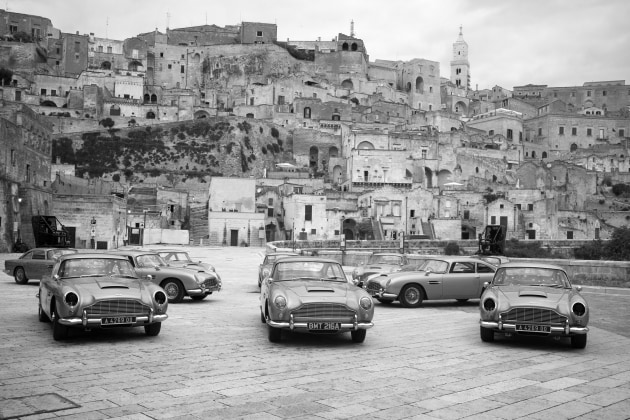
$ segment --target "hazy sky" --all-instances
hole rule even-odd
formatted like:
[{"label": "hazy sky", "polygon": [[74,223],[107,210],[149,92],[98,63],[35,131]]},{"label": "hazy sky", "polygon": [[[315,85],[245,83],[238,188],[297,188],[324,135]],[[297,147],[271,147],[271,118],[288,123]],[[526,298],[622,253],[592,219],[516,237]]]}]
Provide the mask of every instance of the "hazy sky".
[{"label": "hazy sky", "polygon": [[576,86],[588,81],[625,80],[630,84],[630,0],[344,0],[233,0],[227,1],[195,0],[0,0],[0,7],[13,11],[48,17],[56,27],[64,32],[94,33],[98,37],[107,37],[121,40],[157,28],[163,32],[168,24],[172,28],[202,25],[206,23],[221,26],[238,24],[241,20],[278,24],[278,40],[314,40],[318,38],[329,40],[341,33],[350,35],[350,21],[354,21],[355,36],[363,40],[371,60],[406,60],[421,58],[440,62],[441,77],[449,77],[453,43],[457,39],[460,23],[469,49],[472,87],[487,88],[497,85],[507,88],[530,83],[554,86]]}]

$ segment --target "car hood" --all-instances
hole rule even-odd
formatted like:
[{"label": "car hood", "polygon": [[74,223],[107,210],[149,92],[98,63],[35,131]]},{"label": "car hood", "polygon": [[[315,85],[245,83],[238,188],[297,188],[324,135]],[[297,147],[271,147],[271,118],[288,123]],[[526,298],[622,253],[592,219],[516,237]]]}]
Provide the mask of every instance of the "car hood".
[{"label": "car hood", "polygon": [[320,300],[323,298],[342,298],[345,300],[349,293],[349,287],[355,287],[346,282],[331,282],[314,280],[312,281],[299,280],[295,281],[285,281],[273,283],[277,291],[283,291],[288,294],[290,293],[300,298],[301,301],[307,301],[311,299]]},{"label": "car hood", "polygon": [[547,287],[533,286],[504,286],[498,288],[500,295],[508,300],[512,306],[535,306],[553,309],[557,308],[560,302],[567,300],[570,289],[564,289]]},{"label": "car hood", "polygon": [[136,299],[141,299],[142,293],[145,287],[143,283],[140,279],[119,279],[106,277],[101,278],[83,279],[73,282],[68,285],[72,287],[82,296],[91,296],[97,299],[102,299],[109,296],[114,297],[122,297]]}]

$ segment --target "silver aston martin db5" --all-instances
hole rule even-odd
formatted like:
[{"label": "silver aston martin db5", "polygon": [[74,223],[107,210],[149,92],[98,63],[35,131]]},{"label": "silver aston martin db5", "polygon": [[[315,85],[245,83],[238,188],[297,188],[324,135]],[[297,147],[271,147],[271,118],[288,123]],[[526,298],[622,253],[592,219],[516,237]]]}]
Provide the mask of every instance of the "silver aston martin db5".
[{"label": "silver aston martin db5", "polygon": [[565,270],[559,266],[534,263],[507,263],[498,268],[493,280],[486,288],[480,300],[480,339],[485,342],[493,341],[497,332],[506,335],[512,334],[542,336],[569,337],[573,348],[585,348],[587,341],[589,311],[587,303],[580,293],[581,287],[573,287]]},{"label": "silver aston martin db5", "polygon": [[341,265],[334,260],[311,257],[285,257],[276,261],[270,273],[262,280],[260,298],[260,320],[268,325],[268,337],[271,342],[280,342],[282,330],[317,333],[335,333],[350,332],[353,341],[359,343],[365,340],[367,330],[373,326],[374,305],[371,297],[362,289],[347,281]]},{"label": "silver aston martin db5", "polygon": [[38,296],[38,312],[40,322],[52,321],[53,339],[58,340],[66,338],[70,328],[80,328],[86,330],[101,328],[144,327],[146,334],[150,336],[157,336],[161,329],[161,323],[167,319],[167,309],[168,303],[166,294],[162,288],[147,280],[139,278],[130,263],[125,257],[100,253],[79,253],[62,256],[55,264],[50,275],[43,277],[40,282]]}]

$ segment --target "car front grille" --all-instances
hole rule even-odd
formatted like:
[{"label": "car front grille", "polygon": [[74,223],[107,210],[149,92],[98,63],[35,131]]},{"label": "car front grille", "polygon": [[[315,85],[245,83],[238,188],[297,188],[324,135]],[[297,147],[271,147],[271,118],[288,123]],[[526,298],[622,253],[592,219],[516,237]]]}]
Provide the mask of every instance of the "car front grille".
[{"label": "car front grille", "polygon": [[305,304],[292,312],[295,322],[322,321],[354,322],[356,312],[344,305],[331,303],[314,303],[312,304]]},{"label": "car front grille", "polygon": [[136,300],[128,299],[111,299],[99,301],[92,305],[85,308],[88,316],[119,315],[145,315],[150,312],[150,308],[147,306]]},{"label": "car front grille", "polygon": [[216,287],[217,285],[217,279],[214,277],[210,277],[206,279],[202,283],[204,287],[209,288]]},{"label": "car front grille", "polygon": [[509,310],[509,311],[502,314],[502,321],[506,323],[521,323],[542,324],[556,326],[564,326],[567,319],[567,317],[560,314],[555,311],[548,309],[525,307],[517,307]]},{"label": "car front grille", "polygon": [[380,283],[374,281],[370,281],[369,283],[368,281],[367,288],[366,286],[368,292],[379,292],[381,288]]}]

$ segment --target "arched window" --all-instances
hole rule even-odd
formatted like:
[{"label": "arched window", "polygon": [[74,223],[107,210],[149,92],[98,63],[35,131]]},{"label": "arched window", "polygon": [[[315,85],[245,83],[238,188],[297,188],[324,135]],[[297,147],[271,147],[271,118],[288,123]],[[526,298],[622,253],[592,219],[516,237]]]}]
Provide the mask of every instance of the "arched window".
[{"label": "arched window", "polygon": [[332,145],[329,149],[329,156],[330,158],[334,158],[338,157],[338,151],[337,147],[333,146]]},{"label": "arched window", "polygon": [[411,91],[412,86],[410,82],[407,82],[406,87],[406,91],[409,91],[407,92]]},{"label": "arched window", "polygon": [[348,51],[349,47],[348,43],[344,42],[342,46],[342,51]]},{"label": "arched window", "polygon": [[152,94],[151,97],[151,103],[157,103],[157,96],[156,94]]},{"label": "arched window", "polygon": [[571,143],[570,150],[571,152],[575,152],[578,148],[577,144],[573,143],[572,145]]},{"label": "arched window", "polygon": [[338,115],[332,115],[332,120],[334,121],[338,121],[340,120],[340,116]]},{"label": "arched window", "polygon": [[352,43],[351,48],[352,51],[357,51],[358,49],[358,45],[356,43]]},{"label": "arched window", "polygon": [[347,79],[343,81],[341,85],[343,87],[341,88],[352,90],[353,88],[353,82],[349,79]]},{"label": "arched window", "polygon": [[115,105],[112,105],[110,108],[110,113],[109,111],[110,116],[119,116],[121,115],[121,111],[119,106]]},{"label": "arched window", "polygon": [[543,159],[547,158],[547,152],[542,152],[542,157]]},{"label": "arched window", "polygon": [[417,93],[424,93],[424,82],[422,77],[417,77],[416,80],[416,86],[415,88]]},{"label": "arched window", "polygon": [[149,119],[155,119],[156,117],[155,113],[153,111],[149,111],[148,113],[147,111],[146,118]]},{"label": "arched window", "polygon": [[104,61],[103,63],[102,61],[101,68],[103,69],[110,70],[111,68],[111,63],[108,61]]},{"label": "arched window", "polygon": [[534,158],[536,157],[536,152],[534,151],[532,151],[531,157]]},{"label": "arched window", "polygon": [[303,111],[303,114],[304,118],[310,119],[311,117],[311,109],[309,107],[305,107]]},{"label": "arched window", "polygon": [[144,93],[144,102],[146,103],[150,102],[150,96],[147,92],[145,95]]},{"label": "arched window", "polygon": [[477,173],[479,173],[479,169],[477,166],[475,169],[476,174]]},{"label": "arched window", "polygon": [[252,113],[247,113],[246,116],[246,118],[254,118],[254,114]]}]

